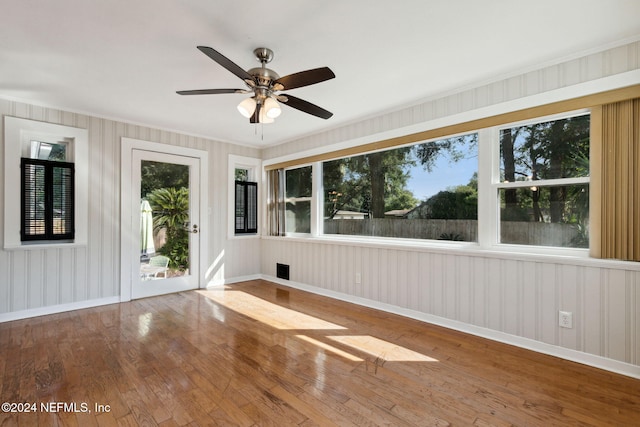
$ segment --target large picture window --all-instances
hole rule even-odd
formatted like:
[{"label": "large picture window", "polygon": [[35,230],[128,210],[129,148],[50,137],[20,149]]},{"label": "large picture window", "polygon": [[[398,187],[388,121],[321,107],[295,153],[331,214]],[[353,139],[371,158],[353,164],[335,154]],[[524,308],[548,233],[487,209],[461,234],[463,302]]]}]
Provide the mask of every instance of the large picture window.
[{"label": "large picture window", "polygon": [[531,247],[561,248],[564,253],[587,254],[580,249],[589,248],[590,114],[584,110],[515,124],[482,128],[475,132],[376,151],[318,161],[309,166],[280,169],[286,175],[286,232],[291,233],[307,233],[329,236],[434,240],[476,243],[481,247],[504,250],[506,245],[521,245],[521,250],[511,246],[508,250],[532,251]]},{"label": "large picture window", "polygon": [[324,214],[324,234],[356,235],[388,237],[470,241],[477,241],[478,194],[477,175],[478,166],[477,133],[329,161],[323,163]]}]

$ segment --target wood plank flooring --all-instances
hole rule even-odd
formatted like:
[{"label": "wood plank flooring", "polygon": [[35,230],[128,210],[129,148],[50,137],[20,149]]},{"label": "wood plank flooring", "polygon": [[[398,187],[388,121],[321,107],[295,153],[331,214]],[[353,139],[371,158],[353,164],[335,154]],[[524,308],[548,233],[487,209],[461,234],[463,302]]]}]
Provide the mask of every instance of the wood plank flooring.
[{"label": "wood plank flooring", "polygon": [[[424,426],[640,426],[640,380],[633,379],[386,313],[287,288],[264,281],[252,281],[228,286],[223,290],[194,291],[0,324],[0,402],[13,402],[21,412],[0,412],[0,426],[246,426]],[[36,404],[27,409],[16,404]]]}]

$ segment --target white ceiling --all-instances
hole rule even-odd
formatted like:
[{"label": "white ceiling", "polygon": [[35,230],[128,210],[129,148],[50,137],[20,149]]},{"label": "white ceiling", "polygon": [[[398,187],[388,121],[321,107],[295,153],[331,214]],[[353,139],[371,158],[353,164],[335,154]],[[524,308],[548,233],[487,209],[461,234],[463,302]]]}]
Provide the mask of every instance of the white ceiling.
[{"label": "white ceiling", "polygon": [[[414,103],[424,99],[639,38],[640,34],[640,0],[537,0],[528,2],[509,0],[399,0],[395,2],[376,0],[243,0],[54,0],[0,0],[0,97],[236,143],[261,147],[277,144]],[[337,78],[308,87],[293,89],[290,93],[335,113],[328,121],[285,107],[276,122],[258,130],[236,111],[236,106],[246,95],[179,96],[174,91],[207,88],[244,88],[243,82],[196,49],[198,45],[211,46],[246,70],[259,65],[252,53],[255,47],[268,47],[276,53],[269,67],[282,76],[307,69],[329,66]]]}]

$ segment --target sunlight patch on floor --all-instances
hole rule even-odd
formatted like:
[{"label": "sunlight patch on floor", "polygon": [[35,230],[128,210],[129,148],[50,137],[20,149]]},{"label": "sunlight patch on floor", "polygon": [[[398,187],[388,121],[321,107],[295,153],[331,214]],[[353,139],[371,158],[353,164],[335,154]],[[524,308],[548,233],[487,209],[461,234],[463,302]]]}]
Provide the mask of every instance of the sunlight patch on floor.
[{"label": "sunlight patch on floor", "polygon": [[267,301],[244,292],[226,289],[215,290],[197,291],[202,295],[228,308],[246,316],[267,324],[275,328],[283,330],[293,330],[297,329],[308,330],[343,330],[347,328],[299,312]]},{"label": "sunlight patch on floor", "polygon": [[377,358],[383,359],[386,361],[425,362],[437,362],[438,360],[390,342],[366,335],[346,336],[341,335],[339,336],[328,336],[329,339],[369,354]]},{"label": "sunlight patch on floor", "polygon": [[304,335],[296,335],[297,338],[315,345],[325,350],[352,361],[361,362],[364,360],[360,358],[342,350],[328,344]]},{"label": "sunlight patch on floor", "polygon": [[153,319],[153,314],[151,313],[146,313],[138,316],[138,333],[140,337],[144,337],[145,336],[149,333]]},{"label": "sunlight patch on floor", "polygon": [[[236,312],[281,330],[344,330],[348,328],[276,304],[242,291],[227,289],[199,290],[198,292],[212,301]],[[342,345],[368,354],[376,358],[386,361],[422,362],[437,362],[438,360],[396,344],[368,335],[328,335],[326,338]],[[324,350],[353,361],[363,361],[364,359],[325,342],[301,334],[295,336],[302,340],[313,344]]]}]

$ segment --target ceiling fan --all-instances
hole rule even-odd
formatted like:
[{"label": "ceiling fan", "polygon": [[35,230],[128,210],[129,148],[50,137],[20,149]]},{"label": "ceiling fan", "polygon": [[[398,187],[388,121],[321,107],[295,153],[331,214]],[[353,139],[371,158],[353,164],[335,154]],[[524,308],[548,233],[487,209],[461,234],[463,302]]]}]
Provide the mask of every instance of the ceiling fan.
[{"label": "ceiling fan", "polygon": [[238,106],[240,113],[250,119],[250,123],[272,123],[281,113],[279,102],[306,113],[325,119],[331,118],[333,113],[302,99],[287,94],[277,93],[283,90],[289,90],[322,82],[334,78],[335,74],[327,67],[317,68],[299,72],[282,77],[265,65],[273,59],[273,51],[264,47],[255,49],[253,53],[261,64],[261,66],[246,71],[236,64],[212,48],[204,46],[197,46],[199,50],[223,67],[244,81],[248,89],[207,89],[176,91],[181,95],[199,95],[236,93],[241,94],[253,94],[252,96],[243,100]]}]

